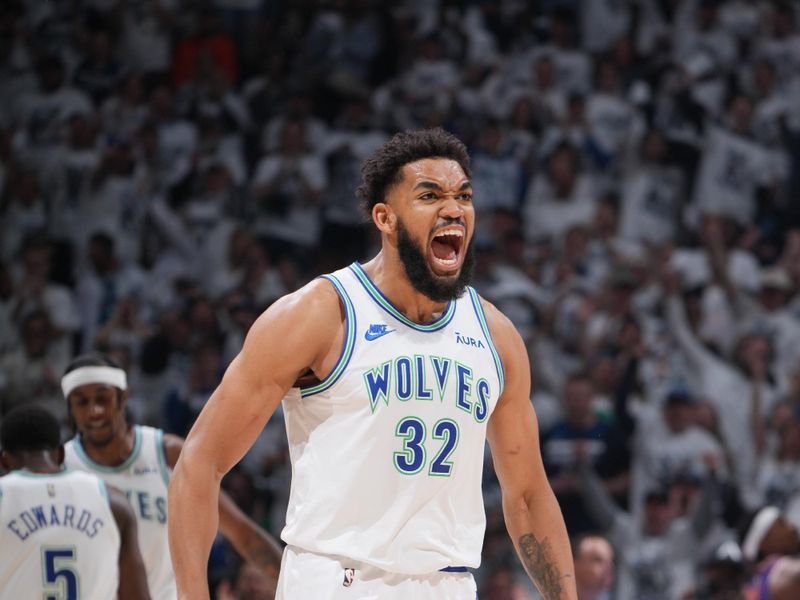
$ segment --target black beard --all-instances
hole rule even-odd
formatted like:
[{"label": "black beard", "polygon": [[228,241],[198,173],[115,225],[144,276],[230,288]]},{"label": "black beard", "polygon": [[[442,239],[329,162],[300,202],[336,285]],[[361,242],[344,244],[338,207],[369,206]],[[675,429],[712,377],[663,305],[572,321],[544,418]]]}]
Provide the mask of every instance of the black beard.
[{"label": "black beard", "polygon": [[462,296],[472,278],[475,260],[474,249],[471,242],[464,250],[465,254],[461,269],[457,277],[453,279],[438,278],[431,270],[425,254],[412,239],[402,222],[398,220],[398,252],[406,274],[415,290],[432,300],[436,302],[445,302],[457,299]]}]

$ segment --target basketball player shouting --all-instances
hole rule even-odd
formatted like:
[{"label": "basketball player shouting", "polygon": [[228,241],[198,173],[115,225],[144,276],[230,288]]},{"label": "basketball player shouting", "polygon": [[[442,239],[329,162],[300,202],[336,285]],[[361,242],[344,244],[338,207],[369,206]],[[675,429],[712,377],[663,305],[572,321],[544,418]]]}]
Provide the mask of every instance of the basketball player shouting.
[{"label": "basketball player shouting", "polygon": [[273,304],[254,324],[243,346],[191,430],[175,470],[168,499],[170,545],[180,598],[207,598],[205,568],[216,525],[220,479],[244,455],[282,399],[293,472],[277,598],[284,600],[358,598],[434,600],[475,598],[475,583],[467,568],[478,567],[485,526],[481,481],[484,441],[488,439],[501,488],[506,525],[525,568],[546,600],[576,597],[570,549],[562,517],[541,465],[536,418],[530,402],[530,371],[525,346],[510,321],[468,286],[473,259],[474,212],[467,151],[461,141],[439,129],[398,134],[365,161],[359,193],[381,235],[382,250],[367,264],[356,263],[318,279]]}]

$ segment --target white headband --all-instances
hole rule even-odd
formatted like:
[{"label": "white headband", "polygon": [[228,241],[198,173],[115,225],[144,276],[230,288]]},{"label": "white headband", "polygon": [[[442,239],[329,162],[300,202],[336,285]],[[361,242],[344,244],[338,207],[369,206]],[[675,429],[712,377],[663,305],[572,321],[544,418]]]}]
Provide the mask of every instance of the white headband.
[{"label": "white headband", "polygon": [[127,390],[127,379],[125,371],[119,368],[107,366],[86,366],[75,369],[64,375],[61,380],[62,393],[66,399],[74,389],[80,386],[88,384],[106,384],[123,390]]},{"label": "white headband", "polygon": [[773,506],[768,506],[761,509],[754,519],[744,539],[742,546],[742,551],[743,555],[747,560],[751,561],[755,560],[758,556],[760,545],[770,529],[780,515],[779,509]]}]

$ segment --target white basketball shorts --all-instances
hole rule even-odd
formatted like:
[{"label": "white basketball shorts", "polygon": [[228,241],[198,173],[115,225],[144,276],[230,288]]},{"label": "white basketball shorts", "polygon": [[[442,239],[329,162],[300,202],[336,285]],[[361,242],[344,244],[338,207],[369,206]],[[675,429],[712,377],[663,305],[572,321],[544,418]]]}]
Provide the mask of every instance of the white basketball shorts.
[{"label": "white basketball shorts", "polygon": [[476,584],[470,572],[436,572],[424,575],[410,575],[387,572],[366,564],[344,558],[308,552],[288,545],[284,550],[275,600],[473,600],[477,598]]}]

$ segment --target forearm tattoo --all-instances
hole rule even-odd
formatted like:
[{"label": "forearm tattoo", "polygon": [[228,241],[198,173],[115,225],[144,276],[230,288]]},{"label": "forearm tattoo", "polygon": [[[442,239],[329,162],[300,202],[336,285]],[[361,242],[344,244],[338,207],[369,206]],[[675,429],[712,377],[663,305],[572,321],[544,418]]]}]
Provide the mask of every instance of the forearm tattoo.
[{"label": "forearm tattoo", "polygon": [[519,538],[520,553],[524,567],[536,584],[545,600],[560,600],[562,591],[561,579],[570,575],[561,576],[557,567],[550,542],[546,537],[540,542],[532,533],[527,533]]}]

